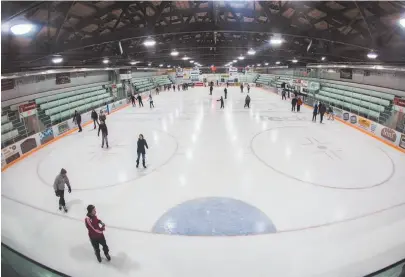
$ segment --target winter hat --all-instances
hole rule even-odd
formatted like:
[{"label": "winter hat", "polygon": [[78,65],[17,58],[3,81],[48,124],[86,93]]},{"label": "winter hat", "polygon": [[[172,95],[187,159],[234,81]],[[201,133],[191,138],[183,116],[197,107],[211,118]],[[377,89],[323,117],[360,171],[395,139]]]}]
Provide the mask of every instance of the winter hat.
[{"label": "winter hat", "polygon": [[67,172],[63,167],[61,170],[61,174],[66,174]]},{"label": "winter hat", "polygon": [[95,206],[93,205],[88,205],[87,208],[88,213],[90,214],[95,208]]}]

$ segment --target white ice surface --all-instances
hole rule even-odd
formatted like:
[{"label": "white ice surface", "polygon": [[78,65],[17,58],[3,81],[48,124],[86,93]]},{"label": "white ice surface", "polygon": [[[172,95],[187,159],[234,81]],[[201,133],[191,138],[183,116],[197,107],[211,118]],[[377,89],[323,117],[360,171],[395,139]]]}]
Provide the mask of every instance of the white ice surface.
[{"label": "white ice surface", "polygon": [[[245,93],[241,94],[238,87],[230,87],[224,110],[220,110],[218,100],[224,88],[214,88],[214,96],[208,96],[208,88],[196,88],[183,92],[163,92],[154,98],[156,109],[128,107],[109,116],[107,122],[109,131],[110,149],[101,149],[101,141],[90,125],[84,128],[82,133],[74,133],[48,146],[16,164],[2,173],[2,241],[28,257],[71,276],[169,276],[182,277],[231,276],[235,277],[256,276],[361,276],[382,268],[405,257],[405,154],[337,121],[332,122],[325,119],[325,124],[311,123],[311,110],[303,107],[300,114],[290,112],[290,102],[281,100],[279,96],[263,89],[251,88],[251,109],[243,109]],[[159,235],[150,232],[154,224],[166,211],[182,202],[201,197],[216,196],[239,199],[256,207],[265,213],[276,226],[278,233],[245,237],[194,237]],[[105,234],[111,251],[112,261],[97,264],[84,226],[85,206],[93,203],[97,208],[99,216],[107,225]],[[67,216],[57,210],[57,201],[52,188],[53,180],[62,166],[67,169],[73,190],[72,194],[65,194],[69,209]],[[141,132],[150,146],[147,152],[147,169],[135,169],[136,141]]]}]

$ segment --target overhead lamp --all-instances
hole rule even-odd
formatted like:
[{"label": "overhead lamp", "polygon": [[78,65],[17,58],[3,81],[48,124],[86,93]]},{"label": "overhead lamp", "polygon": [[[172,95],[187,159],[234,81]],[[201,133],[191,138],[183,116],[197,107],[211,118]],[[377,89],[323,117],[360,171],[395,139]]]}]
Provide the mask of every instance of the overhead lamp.
[{"label": "overhead lamp", "polygon": [[178,56],[179,54],[179,52],[175,50],[174,50],[170,53],[172,57],[173,56]]},{"label": "overhead lamp", "polygon": [[163,64],[160,64],[159,67],[163,67]]},{"label": "overhead lamp", "polygon": [[148,39],[144,41],[143,44],[148,47],[154,46],[156,43],[156,41],[152,39]]},{"label": "overhead lamp", "polygon": [[399,21],[400,25],[405,28],[405,16],[403,19],[402,17]]},{"label": "overhead lamp", "polygon": [[368,58],[371,59],[375,59],[379,56],[374,52],[369,52],[367,55]]},{"label": "overhead lamp", "polygon": [[186,56],[185,56],[181,59],[184,60],[188,60],[190,58]]},{"label": "overhead lamp", "polygon": [[279,45],[283,43],[283,40],[280,38],[274,38],[270,39],[270,44],[275,45]]},{"label": "overhead lamp", "polygon": [[239,56],[238,59],[240,60],[244,60],[244,56]]},{"label": "overhead lamp", "polygon": [[265,63],[265,66],[268,66],[269,64],[270,63]]},{"label": "overhead lamp", "polygon": [[234,62],[234,63],[238,61],[236,60],[231,61]]},{"label": "overhead lamp", "polygon": [[104,59],[102,62],[105,64],[108,64],[110,61],[108,59]]},{"label": "overhead lamp", "polygon": [[134,65],[140,62],[138,61],[131,61],[130,64],[132,65]]},{"label": "overhead lamp", "polygon": [[33,25],[28,23],[23,23],[25,24],[21,24],[13,25],[10,29],[10,31],[15,35],[23,35],[28,33],[31,32],[34,26]]},{"label": "overhead lamp", "polygon": [[170,68],[171,66],[172,65],[167,65],[167,68]]},{"label": "overhead lamp", "polygon": [[280,61],[276,61],[276,64],[279,65],[280,63]]},{"label": "overhead lamp", "polygon": [[293,59],[292,61],[293,63],[297,63],[299,61],[297,59]]},{"label": "overhead lamp", "polygon": [[57,57],[52,58],[52,63],[53,63],[57,64],[62,62],[63,60],[63,58],[59,56]]},{"label": "overhead lamp", "polygon": [[194,63],[194,60],[190,60],[190,63]]},{"label": "overhead lamp", "polygon": [[327,57],[322,57],[321,59],[323,62],[326,58]]},{"label": "overhead lamp", "polygon": [[148,66],[151,66],[152,64],[153,63],[148,63]]},{"label": "overhead lamp", "polygon": [[257,52],[251,48],[247,53],[249,54],[247,55],[253,55]]},{"label": "overhead lamp", "polygon": [[262,64],[258,64],[256,65],[260,67],[261,65]]}]

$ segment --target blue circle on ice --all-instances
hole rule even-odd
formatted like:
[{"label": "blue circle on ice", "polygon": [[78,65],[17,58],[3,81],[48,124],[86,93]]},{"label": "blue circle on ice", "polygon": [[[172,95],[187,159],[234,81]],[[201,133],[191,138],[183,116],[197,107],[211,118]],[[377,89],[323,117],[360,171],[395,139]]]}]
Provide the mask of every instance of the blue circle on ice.
[{"label": "blue circle on ice", "polygon": [[257,208],[251,205],[239,200],[229,198],[214,197],[200,198],[187,201],[172,208],[158,219],[151,232],[162,234],[196,236],[226,236],[251,235],[273,233],[277,231],[271,220],[261,211]]}]

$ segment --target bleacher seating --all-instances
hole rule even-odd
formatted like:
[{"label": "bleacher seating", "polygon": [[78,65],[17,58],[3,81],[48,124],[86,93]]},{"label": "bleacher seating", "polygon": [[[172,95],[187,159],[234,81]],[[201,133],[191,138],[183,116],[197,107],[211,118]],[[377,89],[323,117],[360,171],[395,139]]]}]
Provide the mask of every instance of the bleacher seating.
[{"label": "bleacher seating", "polygon": [[17,136],[18,136],[18,130],[13,130],[14,127],[13,124],[9,119],[7,115],[3,115],[1,118],[1,141],[4,142],[8,140],[12,139]]},{"label": "bleacher seating", "polygon": [[162,86],[172,84],[171,80],[169,79],[167,75],[159,75],[161,76],[157,76],[153,78],[154,81],[157,86]]},{"label": "bleacher seating", "polygon": [[131,82],[135,88],[136,92],[139,93],[143,92],[148,91],[156,87],[154,83],[152,78],[137,78],[139,79],[133,78],[135,79],[131,79]]}]

